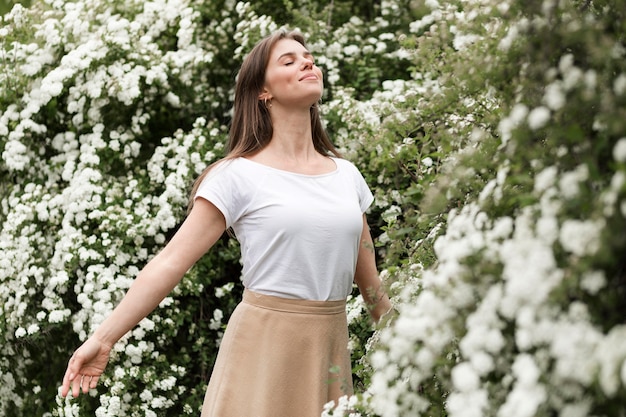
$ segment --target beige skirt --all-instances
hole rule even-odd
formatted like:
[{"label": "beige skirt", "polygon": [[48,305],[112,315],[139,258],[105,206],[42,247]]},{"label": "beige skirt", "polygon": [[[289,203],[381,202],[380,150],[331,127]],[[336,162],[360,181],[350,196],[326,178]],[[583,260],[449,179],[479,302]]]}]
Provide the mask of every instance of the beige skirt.
[{"label": "beige skirt", "polygon": [[353,392],[350,359],[348,348],[348,332],[345,307],[345,301],[321,301],[295,300],[263,295],[245,289],[242,303],[237,306],[228,323],[207,390],[202,410],[202,417],[319,417],[325,403]]}]

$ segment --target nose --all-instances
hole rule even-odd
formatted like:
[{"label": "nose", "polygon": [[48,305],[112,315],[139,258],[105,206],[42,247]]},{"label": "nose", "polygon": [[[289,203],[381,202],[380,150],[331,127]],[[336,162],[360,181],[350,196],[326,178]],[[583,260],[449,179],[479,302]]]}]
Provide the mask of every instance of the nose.
[{"label": "nose", "polygon": [[303,70],[310,69],[313,67],[313,62],[312,60],[308,58],[304,58],[303,64],[302,68]]}]

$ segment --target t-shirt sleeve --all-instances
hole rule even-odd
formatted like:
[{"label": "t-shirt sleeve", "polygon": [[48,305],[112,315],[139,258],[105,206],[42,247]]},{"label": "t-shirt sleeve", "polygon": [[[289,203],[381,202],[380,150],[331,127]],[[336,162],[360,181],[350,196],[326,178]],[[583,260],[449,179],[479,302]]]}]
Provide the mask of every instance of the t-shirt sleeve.
[{"label": "t-shirt sleeve", "polygon": [[361,173],[355,165],[351,164],[358,196],[360,208],[363,213],[368,209],[374,200],[374,196]]},{"label": "t-shirt sleeve", "polygon": [[220,210],[224,217],[227,228],[231,227],[235,221],[239,218],[241,209],[241,198],[237,184],[237,178],[235,170],[231,168],[232,161],[222,161],[212,167],[201,183],[193,199],[204,198],[213,204]]}]

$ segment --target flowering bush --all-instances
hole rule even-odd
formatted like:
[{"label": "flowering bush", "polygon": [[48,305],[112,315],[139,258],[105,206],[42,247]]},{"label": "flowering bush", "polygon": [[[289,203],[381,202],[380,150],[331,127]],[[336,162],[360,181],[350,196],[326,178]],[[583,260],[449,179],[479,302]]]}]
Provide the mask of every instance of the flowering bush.
[{"label": "flowering bush", "polygon": [[626,309],[626,199],[626,52],[623,2],[604,4],[549,1],[539,2],[427,2],[420,18],[411,23],[404,46],[413,48],[413,80],[388,82],[370,101],[343,105],[355,99],[348,97],[335,103],[337,111],[346,119],[346,143],[353,143],[360,125],[368,126],[368,139],[353,148],[372,169],[370,173],[387,227],[378,244],[384,244],[386,271],[396,302],[398,316],[376,335],[377,342],[368,359],[372,372],[368,391],[358,398],[346,398],[324,415],[573,416],[622,415],[626,396]]},{"label": "flowering bush", "polygon": [[[65,365],[73,349],[90,334],[117,303],[141,267],[162,247],[184,218],[190,184],[203,168],[223,155],[231,109],[234,77],[243,56],[258,39],[279,27],[275,19],[261,11],[276,11],[275,3],[207,2],[179,0],[133,1],[37,1],[28,9],[17,5],[2,17],[0,36],[0,151],[1,157],[0,228],[0,330],[5,341],[0,349],[0,408],[4,415],[94,415],[98,416],[197,415],[225,322],[240,297],[238,246],[225,236],[188,274],[161,306],[114,347],[114,355],[100,387],[79,400],[55,398]],[[314,7],[315,14],[291,12],[275,16],[285,23],[303,22],[303,31],[313,27],[319,36],[311,36],[311,47],[320,52],[338,32],[347,39],[362,39],[365,29],[344,2],[338,2],[335,10]],[[354,355],[361,356],[371,330],[358,297],[351,301]],[[332,45],[337,51],[327,57],[329,97],[357,52],[342,53],[343,44]],[[393,50],[394,37],[387,35],[361,55],[373,63],[382,51]],[[338,26],[326,34],[316,23],[323,18],[325,24]],[[373,88],[374,79],[358,90],[366,93]]]},{"label": "flowering bush", "polygon": [[241,295],[237,242],[225,236],[186,276],[168,299],[118,344],[100,386],[81,399],[62,399],[55,394],[70,353],[114,307],[140,268],[164,244],[184,218],[190,183],[206,165],[223,155],[236,70],[246,52],[261,37],[283,25],[302,30],[325,73],[326,92],[321,105],[330,135],[346,156],[360,167],[377,198],[369,214],[377,244],[381,273],[398,310],[374,333],[359,296],[348,300],[357,395],[326,406],[325,415],[619,416],[626,398],[625,294],[626,206],[626,59],[624,1],[605,2],[460,0],[451,2],[395,0],[321,3],[308,1],[260,2],[173,0],[136,1],[44,0],[26,9],[16,5],[0,23],[0,331],[5,341],[0,348],[0,409],[6,416],[164,416],[197,415],[226,320]]}]

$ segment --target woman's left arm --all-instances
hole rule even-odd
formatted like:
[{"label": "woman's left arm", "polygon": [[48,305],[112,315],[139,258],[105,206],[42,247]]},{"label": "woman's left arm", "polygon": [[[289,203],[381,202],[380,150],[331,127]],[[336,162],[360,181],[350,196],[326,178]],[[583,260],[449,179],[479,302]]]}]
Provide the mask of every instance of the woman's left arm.
[{"label": "woman's left arm", "polygon": [[377,269],[375,257],[375,251],[373,242],[365,214],[363,216],[363,227],[357,261],[355,276],[355,281],[373,319],[377,323],[382,316],[391,310],[392,306],[388,296],[382,285]]}]

